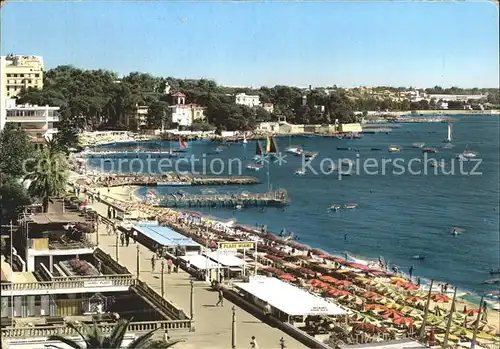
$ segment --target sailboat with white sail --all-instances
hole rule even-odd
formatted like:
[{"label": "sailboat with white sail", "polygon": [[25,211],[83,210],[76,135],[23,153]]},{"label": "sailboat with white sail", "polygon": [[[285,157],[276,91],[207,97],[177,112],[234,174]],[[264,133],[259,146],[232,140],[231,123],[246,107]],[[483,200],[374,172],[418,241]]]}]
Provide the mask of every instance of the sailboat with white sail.
[{"label": "sailboat with white sail", "polygon": [[445,143],[451,143],[452,141],[452,124],[450,123],[448,123],[448,131],[447,138],[444,140],[442,141]]},{"label": "sailboat with white sail", "polygon": [[293,154],[299,156],[297,155],[302,155],[303,151],[303,149],[299,146],[291,145],[291,134],[289,137],[289,144],[285,151],[287,153]]}]

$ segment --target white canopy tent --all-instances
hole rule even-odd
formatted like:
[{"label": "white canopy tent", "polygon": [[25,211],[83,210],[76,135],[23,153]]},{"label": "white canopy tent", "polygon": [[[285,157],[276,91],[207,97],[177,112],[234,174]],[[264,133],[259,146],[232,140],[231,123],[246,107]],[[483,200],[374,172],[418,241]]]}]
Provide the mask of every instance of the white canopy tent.
[{"label": "white canopy tent", "polygon": [[236,257],[233,252],[233,254],[226,253],[215,251],[217,252],[213,252],[205,253],[204,255],[224,267],[230,267],[228,268],[239,267],[243,267],[246,263],[245,261],[240,258]]},{"label": "white canopy tent", "polygon": [[192,266],[200,270],[215,269],[217,269],[217,263],[202,255],[185,255],[187,256],[178,257],[182,260],[187,264],[188,263]]},{"label": "white canopy tent", "polygon": [[259,276],[255,277],[250,277],[249,283],[234,283],[233,285],[240,289],[249,293],[260,300],[267,303],[271,306],[290,316],[325,315],[341,315],[346,314],[346,310],[335,304],[327,301],[304,290],[282,281],[276,278]]}]

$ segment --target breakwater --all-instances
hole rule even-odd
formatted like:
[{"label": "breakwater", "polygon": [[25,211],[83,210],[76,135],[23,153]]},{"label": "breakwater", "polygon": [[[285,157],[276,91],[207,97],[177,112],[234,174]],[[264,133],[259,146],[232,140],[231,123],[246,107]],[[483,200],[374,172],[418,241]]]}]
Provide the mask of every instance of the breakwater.
[{"label": "breakwater", "polygon": [[[144,175],[107,175],[103,174],[92,177],[89,176],[93,183],[98,185],[108,187],[127,186],[189,186],[232,185],[252,185],[261,183],[257,177],[245,176],[215,177],[196,176],[189,174],[184,175],[173,173],[168,173],[166,174],[160,174],[156,175],[152,174]],[[87,178],[79,180],[82,181],[89,179]]]},{"label": "breakwater", "polygon": [[268,206],[277,207],[282,207],[288,205],[289,199],[286,190],[276,190],[276,191],[264,193],[241,193],[227,194],[205,195],[171,195],[165,196],[158,200],[156,205],[160,207],[184,208],[189,207],[218,207],[223,208],[264,207]]}]

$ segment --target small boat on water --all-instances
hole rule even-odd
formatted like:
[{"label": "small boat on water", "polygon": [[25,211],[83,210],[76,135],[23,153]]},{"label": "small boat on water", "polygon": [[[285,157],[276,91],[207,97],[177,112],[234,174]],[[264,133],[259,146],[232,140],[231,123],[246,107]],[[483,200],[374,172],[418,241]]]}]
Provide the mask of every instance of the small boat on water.
[{"label": "small boat on water", "polygon": [[347,209],[353,209],[357,207],[359,205],[356,203],[345,203],[347,204],[343,204],[342,207],[342,208]]},{"label": "small boat on water", "polygon": [[429,165],[432,167],[438,167],[442,168],[445,167],[446,163],[444,160],[440,160],[442,161],[431,161]]},{"label": "small boat on water", "polygon": [[302,176],[304,176],[306,173],[304,169],[300,168],[295,171],[295,175]]},{"label": "small boat on water", "polygon": [[239,204],[238,203],[235,207],[236,210],[241,210],[243,207],[243,205]]},{"label": "small boat on water", "polygon": [[215,151],[216,153],[220,153],[227,148],[223,146],[219,146],[217,147],[216,147]]},{"label": "small boat on water", "polygon": [[414,260],[417,260],[422,261],[420,260],[425,260],[425,256],[421,255],[416,255],[412,256],[413,261]]},{"label": "small boat on water", "polygon": [[249,170],[258,171],[263,168],[263,165],[255,163],[251,163],[246,166],[246,168]]},{"label": "small boat on water", "polygon": [[491,269],[489,272],[490,275],[499,275],[500,273],[500,269],[495,269],[497,270]]},{"label": "small boat on water", "polygon": [[330,211],[337,211],[341,209],[343,207],[340,205],[336,204],[332,204],[329,208]]},{"label": "small boat on water", "polygon": [[467,148],[467,145],[465,149],[461,154],[458,154],[456,158],[459,159],[467,159],[476,158],[478,155],[478,153],[472,151]]},{"label": "small boat on water", "polygon": [[248,142],[246,138],[246,136],[245,134],[242,142],[243,144],[247,144]]},{"label": "small boat on water", "polygon": [[445,149],[451,149],[455,146],[453,144],[449,143],[445,143],[442,148]]},{"label": "small boat on water", "polygon": [[256,161],[260,160],[262,159],[264,154],[262,146],[260,142],[261,141],[257,141],[256,145],[256,149],[255,156],[252,158]]},{"label": "small boat on water", "polygon": [[495,279],[491,279],[484,281],[484,284],[500,284],[500,278],[493,278]]},{"label": "small boat on water", "polygon": [[375,151],[380,151],[383,149],[379,148],[372,147],[371,149],[370,147],[370,150]]},{"label": "small boat on water", "polygon": [[391,152],[400,152],[402,148],[399,146],[395,145],[391,145],[388,147],[388,151]]},{"label": "small boat on water", "polygon": [[420,148],[420,149],[424,147],[425,145],[425,143],[423,142],[417,142],[412,144],[413,148]]},{"label": "small boat on water", "polygon": [[316,152],[304,152],[303,154],[305,158],[305,160],[307,160],[311,161],[320,153]]},{"label": "small boat on water", "polygon": [[439,151],[435,148],[430,147],[426,147],[424,148],[423,149],[423,153],[436,153]]},{"label": "small boat on water", "polygon": [[352,150],[351,149],[350,147],[337,147],[337,150],[348,151]]},{"label": "small boat on water", "polygon": [[285,150],[286,153],[292,154],[298,156],[303,154],[304,152],[300,147],[290,146],[292,147],[287,147]]}]

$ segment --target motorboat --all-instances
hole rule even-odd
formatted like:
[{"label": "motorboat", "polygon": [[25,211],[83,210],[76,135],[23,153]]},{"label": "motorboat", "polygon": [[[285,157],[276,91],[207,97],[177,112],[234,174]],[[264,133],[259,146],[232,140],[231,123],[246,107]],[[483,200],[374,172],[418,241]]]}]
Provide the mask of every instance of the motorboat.
[{"label": "motorboat", "polygon": [[420,260],[425,260],[425,256],[421,255],[416,255],[412,256],[413,261],[414,260],[417,260],[422,261]]},{"label": "motorboat", "polygon": [[336,204],[332,204],[329,208],[330,211],[337,211],[341,209],[343,207],[340,205]]},{"label": "motorboat", "polygon": [[300,147],[290,146],[292,147],[287,147],[285,150],[286,153],[292,154],[298,156],[303,154],[304,152]]},{"label": "motorboat", "polygon": [[399,146],[395,145],[391,145],[388,147],[388,151],[391,152],[400,152],[402,148]]},{"label": "motorboat", "polygon": [[500,274],[500,269],[495,269],[497,270],[491,269],[489,272],[490,275],[496,275]]},{"label": "motorboat", "polygon": [[302,176],[304,176],[306,173],[304,169],[300,168],[301,169],[298,169],[295,171],[295,175]]},{"label": "motorboat", "polygon": [[495,279],[491,279],[484,281],[484,284],[500,284],[500,278],[493,278]]},{"label": "motorboat", "polygon": [[345,203],[347,204],[343,204],[342,207],[342,208],[347,209],[353,209],[357,207],[359,205],[356,203]]},{"label": "motorboat", "polygon": [[241,210],[243,207],[243,205],[239,204],[238,203],[235,207],[236,210]]},{"label": "motorboat", "polygon": [[478,155],[479,154],[470,150],[466,147],[466,148],[462,153],[457,155],[457,158],[460,159],[467,159],[476,158]]},{"label": "motorboat", "polygon": [[438,167],[442,168],[445,167],[446,163],[444,160],[440,160],[442,161],[431,161],[429,165],[432,167]]},{"label": "motorboat", "polygon": [[216,153],[220,153],[226,148],[222,146],[218,146],[220,147],[216,147],[215,151]]},{"label": "motorboat", "polygon": [[246,168],[249,170],[258,171],[263,168],[263,165],[255,163],[251,163],[246,166]]},{"label": "motorboat", "polygon": [[423,150],[424,153],[436,153],[439,151],[435,148],[429,147],[425,147]]},{"label": "motorboat", "polygon": [[420,149],[424,147],[425,145],[425,143],[423,142],[417,142],[412,144],[413,148],[420,148]]},{"label": "motorboat", "polygon": [[304,152],[303,155],[306,161],[307,160],[312,161],[319,153],[317,152]]},{"label": "motorboat", "polygon": [[451,149],[455,146],[453,144],[449,143],[445,143],[442,148],[445,149]]}]

